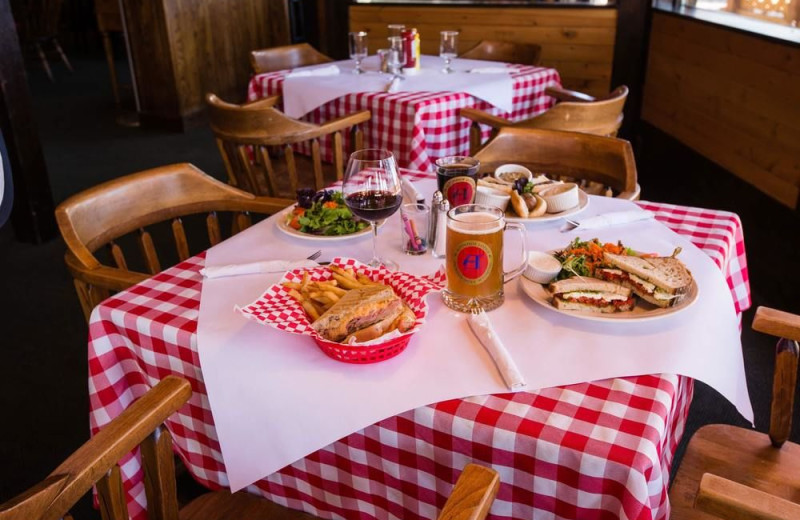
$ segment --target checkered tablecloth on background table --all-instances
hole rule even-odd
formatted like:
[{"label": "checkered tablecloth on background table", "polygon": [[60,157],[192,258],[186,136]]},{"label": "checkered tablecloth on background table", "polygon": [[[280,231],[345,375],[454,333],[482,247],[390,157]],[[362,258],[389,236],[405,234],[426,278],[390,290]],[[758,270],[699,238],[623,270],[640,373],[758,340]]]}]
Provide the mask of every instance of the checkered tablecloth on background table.
[{"label": "checkered tablecloth on background table", "polygon": [[[612,379],[513,394],[491,395],[452,400],[418,408],[384,420],[333,443],[247,488],[278,503],[326,518],[435,518],[464,464],[472,461],[493,467],[500,473],[501,487],[491,511],[492,519],[549,518],[590,519],[621,518],[651,520],[669,518],[667,492],[672,458],[683,432],[693,391],[692,379],[665,374]],[[94,310],[90,322],[89,362],[92,433],[97,431],[166,375],[174,374],[190,380],[194,393],[189,403],[167,422],[179,456],[196,479],[213,490],[228,484],[199,363],[196,332],[205,254],[198,255],[106,300]],[[741,222],[736,214],[640,201],[641,206],[656,213],[656,218],[706,252],[724,272],[739,314],[751,305]],[[139,459],[130,455],[121,465],[132,518],[143,519],[145,496]]]},{"label": "checkered tablecloth on background table", "polygon": [[[556,69],[519,65],[514,65],[510,74],[513,81],[513,111],[506,113],[466,93],[446,92],[375,92],[351,94],[332,101],[307,114],[304,119],[317,124],[361,110],[371,110],[371,120],[363,124],[364,146],[368,148],[384,148],[392,151],[401,167],[423,171],[433,171],[433,162],[438,158],[453,155],[468,155],[470,121],[459,116],[459,109],[467,107],[480,109],[516,122],[540,114],[552,106],[555,100],[544,93],[547,86],[560,86],[560,77]],[[281,93],[283,80],[288,70],[257,75],[251,79],[248,90],[248,100],[254,100]],[[323,156],[330,157],[330,141],[322,141]]]}]

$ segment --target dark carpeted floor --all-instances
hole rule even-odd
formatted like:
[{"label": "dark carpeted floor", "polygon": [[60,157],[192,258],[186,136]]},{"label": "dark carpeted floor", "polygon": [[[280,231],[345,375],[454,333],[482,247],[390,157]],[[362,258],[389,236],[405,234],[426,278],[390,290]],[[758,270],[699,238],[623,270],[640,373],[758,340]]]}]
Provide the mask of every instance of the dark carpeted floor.
[{"label": "dark carpeted floor", "polygon": [[[88,412],[86,350],[87,329],[63,261],[64,246],[57,239],[38,246],[16,242],[8,225],[0,231],[0,286],[6,302],[0,320],[3,340],[0,352],[0,406],[4,412],[0,446],[0,503],[45,477],[56,465],[88,438]],[[104,62],[100,56],[71,56],[76,72],[71,75],[59,64],[53,64],[56,81],[50,84],[39,69],[30,68],[29,77],[36,107],[36,115],[56,204],[72,194],[103,181],[146,168],[177,162],[191,162],[218,178],[224,178],[222,166],[210,130],[202,127],[180,135],[118,126]],[[800,217],[658,131],[646,125],[635,140],[643,199],[734,211],[741,216],[744,226],[754,307],[768,305],[800,313],[800,303],[793,295],[800,286],[800,249],[796,247],[800,233]],[[749,331],[753,310],[745,313],[743,340],[750,390],[756,413],[756,427],[763,431],[767,428],[772,371],[772,340]],[[701,425],[709,423],[746,424],[729,403],[713,391],[698,382],[685,439]],[[81,504],[79,518],[98,518],[85,501]]]}]

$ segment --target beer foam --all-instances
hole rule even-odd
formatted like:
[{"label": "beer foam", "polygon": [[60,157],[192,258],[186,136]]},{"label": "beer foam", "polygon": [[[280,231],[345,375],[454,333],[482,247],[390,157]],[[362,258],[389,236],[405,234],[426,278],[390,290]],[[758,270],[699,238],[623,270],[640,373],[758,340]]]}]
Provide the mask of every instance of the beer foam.
[{"label": "beer foam", "polygon": [[471,213],[462,213],[457,215],[456,219],[449,218],[447,222],[448,228],[461,233],[468,234],[483,234],[492,233],[503,229],[504,224],[502,219],[498,219],[496,215],[485,212],[473,212]]}]

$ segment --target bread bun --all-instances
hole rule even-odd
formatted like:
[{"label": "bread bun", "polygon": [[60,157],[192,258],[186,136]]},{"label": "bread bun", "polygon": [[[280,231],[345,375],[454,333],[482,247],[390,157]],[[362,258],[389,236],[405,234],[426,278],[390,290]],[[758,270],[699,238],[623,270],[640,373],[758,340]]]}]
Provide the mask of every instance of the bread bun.
[{"label": "bread bun", "polygon": [[529,211],[526,203],[516,190],[511,190],[511,203],[514,210],[520,218],[529,218]]}]

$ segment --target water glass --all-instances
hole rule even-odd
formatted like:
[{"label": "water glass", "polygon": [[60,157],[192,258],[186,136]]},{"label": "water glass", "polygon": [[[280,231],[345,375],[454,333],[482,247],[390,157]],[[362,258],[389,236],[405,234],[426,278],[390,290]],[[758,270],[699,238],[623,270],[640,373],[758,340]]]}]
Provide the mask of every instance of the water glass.
[{"label": "water glass", "polygon": [[409,203],[401,206],[401,245],[403,252],[409,255],[421,255],[426,253],[428,248],[428,233],[430,209],[429,206],[423,203]]},{"label": "water glass", "polygon": [[401,37],[391,37],[388,38],[390,45],[390,50],[393,51],[394,57],[391,52],[390,54],[389,66],[392,73],[396,76],[398,75],[405,61],[404,45]]},{"label": "water glass", "polygon": [[458,40],[458,31],[441,31],[440,36],[440,57],[445,60],[445,66],[442,71],[444,73],[451,73],[455,71],[450,66],[450,61],[457,56]]},{"label": "water glass", "polygon": [[355,68],[353,72],[355,74],[360,74],[364,72],[361,68],[361,61],[367,56],[368,52],[367,33],[363,31],[349,32],[349,54],[350,58],[355,60]]}]

